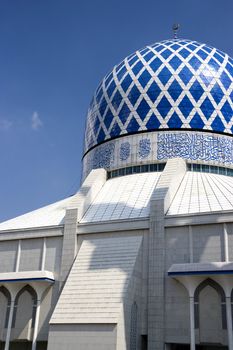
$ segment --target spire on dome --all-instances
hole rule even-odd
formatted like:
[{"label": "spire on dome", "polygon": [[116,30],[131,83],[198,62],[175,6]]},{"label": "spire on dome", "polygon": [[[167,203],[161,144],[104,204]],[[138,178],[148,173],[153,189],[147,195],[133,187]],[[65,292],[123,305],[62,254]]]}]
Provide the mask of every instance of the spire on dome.
[{"label": "spire on dome", "polygon": [[174,23],[172,27],[174,35],[174,39],[175,39],[179,38],[177,37],[177,33],[180,27],[180,24],[176,23],[175,24]]}]

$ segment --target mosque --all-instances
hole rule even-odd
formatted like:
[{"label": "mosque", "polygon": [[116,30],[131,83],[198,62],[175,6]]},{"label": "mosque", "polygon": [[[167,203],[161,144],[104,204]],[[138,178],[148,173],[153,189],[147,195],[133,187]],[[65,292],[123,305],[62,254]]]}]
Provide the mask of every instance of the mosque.
[{"label": "mosque", "polygon": [[82,184],[77,193],[70,197],[0,224],[0,350],[7,350],[187,350],[200,350],[233,349],[233,129],[233,60],[226,54],[213,47],[193,41],[174,38],[146,46],[127,57],[108,74],[99,85],[90,104],[87,116],[83,162]]}]

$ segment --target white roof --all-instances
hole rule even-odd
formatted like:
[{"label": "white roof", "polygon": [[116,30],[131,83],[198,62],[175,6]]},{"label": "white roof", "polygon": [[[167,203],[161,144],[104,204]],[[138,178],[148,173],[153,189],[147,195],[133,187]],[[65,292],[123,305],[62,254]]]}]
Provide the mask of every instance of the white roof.
[{"label": "white roof", "polygon": [[[117,219],[137,218],[149,216],[149,202],[151,195],[161,173],[145,173],[141,174],[135,174],[116,178],[107,181],[94,200],[87,211],[82,220],[83,223]],[[66,210],[72,203],[76,195],[75,195],[62,200],[12,219],[6,221],[0,224],[0,231],[6,230],[23,229],[39,227],[54,226],[64,224],[64,219]]]},{"label": "white roof", "polygon": [[218,211],[225,210],[233,210],[233,177],[209,173],[187,172],[176,194],[168,211],[167,215],[172,215]]},{"label": "white roof", "polygon": [[107,181],[102,188],[94,200],[81,221],[81,223],[96,222],[113,220],[135,218],[140,218],[149,216],[149,204],[150,198],[161,174],[160,172],[135,174],[115,178]]},{"label": "white roof", "polygon": [[49,205],[33,211],[17,217],[6,221],[0,224],[0,230],[9,230],[40,227],[59,225],[63,223],[66,209],[74,196],[67,198]]}]

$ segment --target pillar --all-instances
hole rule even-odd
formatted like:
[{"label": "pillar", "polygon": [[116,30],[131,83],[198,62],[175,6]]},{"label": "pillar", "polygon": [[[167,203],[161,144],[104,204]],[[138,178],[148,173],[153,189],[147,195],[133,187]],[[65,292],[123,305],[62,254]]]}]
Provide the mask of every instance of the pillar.
[{"label": "pillar", "polygon": [[37,300],[36,312],[35,317],[34,329],[32,343],[32,350],[36,350],[36,345],[38,333],[39,320],[40,314],[40,309],[41,301],[39,300]]},{"label": "pillar", "polygon": [[10,341],[10,337],[11,331],[12,323],[14,308],[15,298],[11,299],[10,309],[8,323],[7,328],[7,332],[6,337],[4,350],[8,350],[9,348]]},{"label": "pillar", "polygon": [[195,350],[195,321],[194,316],[194,297],[192,296],[189,297],[190,305],[190,350]]},{"label": "pillar", "polygon": [[229,350],[233,350],[233,343],[232,326],[232,321],[231,304],[231,299],[230,297],[226,297],[226,307],[227,319],[227,323],[228,341],[228,348]]}]

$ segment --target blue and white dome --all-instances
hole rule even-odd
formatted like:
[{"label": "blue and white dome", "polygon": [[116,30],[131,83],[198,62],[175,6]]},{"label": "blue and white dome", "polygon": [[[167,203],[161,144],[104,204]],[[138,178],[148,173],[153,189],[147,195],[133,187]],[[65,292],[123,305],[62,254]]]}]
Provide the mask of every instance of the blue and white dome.
[{"label": "blue and white dome", "polygon": [[233,134],[233,60],[226,54],[212,47],[189,40],[166,40],[144,48],[127,57],[104,78],[95,93],[88,112],[85,140],[85,152],[94,146],[104,141],[128,134],[136,133],[147,130],[182,129],[207,130],[223,133]]},{"label": "blue and white dome", "polygon": [[226,54],[215,48],[194,41],[179,39],[174,39],[156,43],[139,50],[127,57],[106,76],[96,90],[88,111],[86,127],[83,166],[83,179],[94,168],[102,167],[108,170],[112,170],[130,166],[163,162],[170,158],[179,157],[185,158],[189,162],[196,162],[233,167],[233,60]]}]

